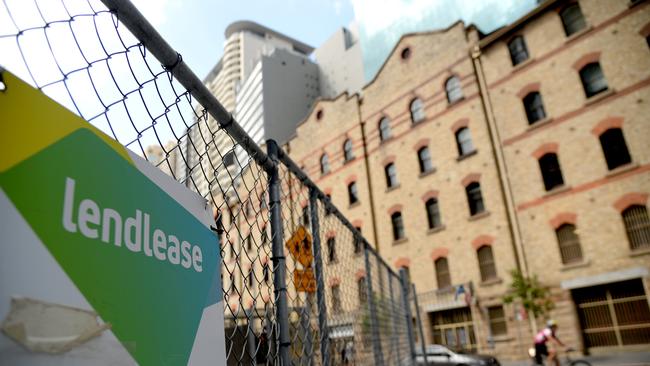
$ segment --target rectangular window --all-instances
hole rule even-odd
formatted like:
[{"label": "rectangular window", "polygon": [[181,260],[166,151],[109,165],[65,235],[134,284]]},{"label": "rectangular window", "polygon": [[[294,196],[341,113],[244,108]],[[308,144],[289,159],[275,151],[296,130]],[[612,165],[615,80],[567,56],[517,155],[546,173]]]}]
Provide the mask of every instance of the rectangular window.
[{"label": "rectangular window", "polygon": [[504,311],[503,306],[499,305],[499,306],[488,307],[488,316],[490,324],[490,328],[492,336],[502,336],[507,334],[507,326],[506,319]]},{"label": "rectangular window", "polygon": [[342,311],[341,300],[340,290],[339,285],[336,285],[331,287],[332,301],[332,308],[334,312],[340,312]]}]

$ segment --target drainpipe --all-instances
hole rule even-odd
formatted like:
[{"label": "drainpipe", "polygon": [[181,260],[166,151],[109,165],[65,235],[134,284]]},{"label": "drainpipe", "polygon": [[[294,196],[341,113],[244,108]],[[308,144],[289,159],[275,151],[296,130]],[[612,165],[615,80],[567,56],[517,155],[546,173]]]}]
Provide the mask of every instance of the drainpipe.
[{"label": "drainpipe", "polygon": [[498,174],[499,174],[500,190],[505,203],[508,221],[508,226],[513,242],[513,250],[515,254],[517,269],[521,271],[524,276],[528,276],[528,268],[520,228],[516,211],[510,182],[507,171],[507,166],[505,160],[500,137],[485,78],[480,57],[481,57],[481,51],[478,45],[475,45],[471,51],[471,55],[475,73],[477,77],[479,89],[483,110],[486,118]]},{"label": "drainpipe", "polygon": [[366,135],[365,130],[365,123],[362,121],[360,108],[361,110],[362,99],[358,96],[357,112],[362,134],[363,152],[364,163],[366,172],[370,204],[370,213],[371,221],[373,232],[373,240],[375,244],[375,249],[379,255],[381,253],[378,238],[376,218],[377,213],[375,209],[374,196],[373,191],[372,180],[370,171],[369,166],[369,159]]},{"label": "drainpipe", "polygon": [[[481,50],[478,45],[474,45],[470,52],[476,77],[478,82],[480,96],[484,113],[486,117],[488,127],[497,169],[499,175],[500,189],[505,203],[508,220],[508,226],[513,242],[513,250],[515,254],[517,269],[525,276],[529,276],[529,270],[520,227],[513,196],[512,190],[498,128],[495,117],[481,60]],[[528,317],[530,321],[531,330],[536,334],[537,329],[535,317],[529,312]]]}]

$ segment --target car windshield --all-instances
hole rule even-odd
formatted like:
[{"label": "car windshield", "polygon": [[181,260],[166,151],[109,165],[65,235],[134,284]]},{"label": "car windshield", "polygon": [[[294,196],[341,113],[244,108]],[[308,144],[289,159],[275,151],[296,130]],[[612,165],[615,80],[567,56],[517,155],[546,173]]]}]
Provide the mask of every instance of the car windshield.
[{"label": "car windshield", "polygon": [[[427,345],[426,350],[427,354],[452,354],[452,352],[447,348],[441,345]],[[421,354],[421,350],[419,353]]]}]

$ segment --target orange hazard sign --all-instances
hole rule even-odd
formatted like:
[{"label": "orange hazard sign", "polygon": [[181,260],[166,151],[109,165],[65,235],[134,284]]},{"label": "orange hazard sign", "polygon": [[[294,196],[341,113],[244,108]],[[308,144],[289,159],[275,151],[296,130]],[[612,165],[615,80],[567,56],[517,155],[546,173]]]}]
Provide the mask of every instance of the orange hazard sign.
[{"label": "orange hazard sign", "polygon": [[310,267],[313,261],[312,244],[312,240],[310,235],[307,231],[304,226],[300,226],[286,243],[286,247],[287,247],[291,255],[294,259],[305,267]]},{"label": "orange hazard sign", "polygon": [[314,272],[310,266],[306,270],[295,269],[293,273],[294,277],[294,284],[297,292],[301,292],[314,293],[316,290],[316,282]]}]

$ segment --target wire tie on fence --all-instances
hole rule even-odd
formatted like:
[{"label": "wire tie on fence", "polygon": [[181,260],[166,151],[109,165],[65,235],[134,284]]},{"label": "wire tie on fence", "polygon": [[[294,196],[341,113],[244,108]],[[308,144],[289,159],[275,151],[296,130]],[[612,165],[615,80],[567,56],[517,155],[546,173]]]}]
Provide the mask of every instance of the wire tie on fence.
[{"label": "wire tie on fence", "polygon": [[177,58],[173,65],[168,66],[166,65],[162,65],[165,70],[169,72],[171,72],[176,66],[182,62],[182,56],[181,54],[177,52]]}]

